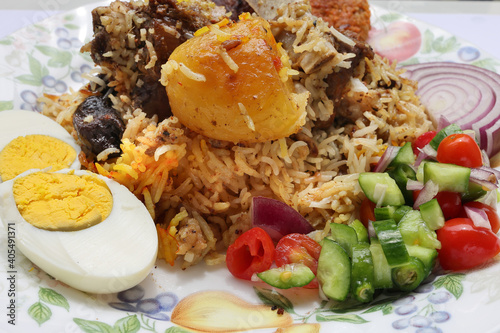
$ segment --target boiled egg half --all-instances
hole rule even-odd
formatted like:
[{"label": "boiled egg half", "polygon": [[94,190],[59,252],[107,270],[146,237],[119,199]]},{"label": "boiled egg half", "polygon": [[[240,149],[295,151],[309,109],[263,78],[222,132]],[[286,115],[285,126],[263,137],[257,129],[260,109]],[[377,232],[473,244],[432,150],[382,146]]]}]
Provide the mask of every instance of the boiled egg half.
[{"label": "boiled egg half", "polygon": [[41,170],[30,170],[12,179],[0,184],[0,218],[5,225],[15,226],[15,239],[17,248],[36,265],[54,278],[82,291],[93,293],[113,293],[128,289],[138,284],[149,274],[156,260],[158,241],[154,222],[143,203],[124,186],[108,178],[84,170],[65,169],[55,172],[49,172]]},{"label": "boiled egg half", "polygon": [[23,110],[9,110],[0,112],[0,182],[12,179],[18,175],[30,169],[41,169],[50,168],[51,172],[67,168],[80,169],[81,165],[78,159],[78,155],[81,149],[69,132],[55,121],[43,115],[36,112]]}]

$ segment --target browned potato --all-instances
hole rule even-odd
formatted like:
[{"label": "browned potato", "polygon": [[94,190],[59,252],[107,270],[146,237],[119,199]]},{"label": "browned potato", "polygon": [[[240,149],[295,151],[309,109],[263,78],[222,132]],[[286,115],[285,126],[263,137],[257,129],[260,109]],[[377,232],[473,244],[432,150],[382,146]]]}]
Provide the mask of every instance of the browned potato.
[{"label": "browned potato", "polygon": [[292,81],[290,77],[290,67],[287,55],[280,49],[271,33],[268,22],[261,18],[248,18],[233,24],[225,22],[198,31],[196,36],[178,47],[162,67],[162,82],[166,88],[173,114],[187,127],[210,138],[235,142],[256,142],[283,138],[299,131],[305,120],[305,108],[308,94],[294,94]]}]

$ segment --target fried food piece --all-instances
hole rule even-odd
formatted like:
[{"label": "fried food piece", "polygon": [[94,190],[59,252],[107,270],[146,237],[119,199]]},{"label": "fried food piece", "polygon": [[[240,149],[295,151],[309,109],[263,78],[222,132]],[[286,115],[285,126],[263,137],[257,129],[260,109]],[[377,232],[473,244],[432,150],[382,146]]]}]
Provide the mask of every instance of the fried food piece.
[{"label": "fried food piece", "polygon": [[235,143],[250,142],[260,142],[283,138],[298,132],[300,128],[305,122],[306,113],[305,109],[308,93],[296,94],[289,74],[291,70],[287,55],[280,49],[273,36],[268,22],[260,18],[250,17],[239,22],[216,25],[203,29],[192,38],[175,49],[162,71],[162,81],[165,85],[172,111],[182,124],[194,131],[213,139],[228,141]]},{"label": "fried food piece", "polygon": [[370,8],[367,0],[309,0],[312,8],[312,14],[322,18],[332,26],[344,33],[361,41],[366,41],[368,37],[368,33],[371,27],[370,24]]}]

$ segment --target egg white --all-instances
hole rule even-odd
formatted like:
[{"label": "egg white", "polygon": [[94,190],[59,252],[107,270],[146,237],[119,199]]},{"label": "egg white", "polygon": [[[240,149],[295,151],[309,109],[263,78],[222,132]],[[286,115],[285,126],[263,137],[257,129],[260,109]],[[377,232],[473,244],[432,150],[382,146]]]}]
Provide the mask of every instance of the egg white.
[{"label": "egg white", "polygon": [[49,136],[63,141],[71,146],[76,152],[76,157],[72,164],[68,167],[74,169],[80,169],[81,165],[78,159],[78,155],[81,151],[81,147],[77,143],[68,131],[55,121],[46,116],[36,112],[24,110],[8,110],[0,112],[0,152],[13,140],[17,137],[36,134]]},{"label": "egg white", "polygon": [[[103,221],[89,228],[77,231],[50,231],[36,228],[23,219],[16,206],[12,190],[14,179],[0,184],[0,219],[4,224],[15,223],[16,247],[32,262],[54,278],[82,291],[93,293],[113,293],[128,289],[138,284],[149,274],[156,260],[158,245],[158,240],[155,225],[145,206],[124,186],[108,178],[96,175],[105,181],[113,196],[113,206],[110,215]],[[73,173],[79,176],[91,172],[78,170]],[[30,170],[17,177],[20,177],[39,170]],[[67,173],[69,169],[56,172]]]}]

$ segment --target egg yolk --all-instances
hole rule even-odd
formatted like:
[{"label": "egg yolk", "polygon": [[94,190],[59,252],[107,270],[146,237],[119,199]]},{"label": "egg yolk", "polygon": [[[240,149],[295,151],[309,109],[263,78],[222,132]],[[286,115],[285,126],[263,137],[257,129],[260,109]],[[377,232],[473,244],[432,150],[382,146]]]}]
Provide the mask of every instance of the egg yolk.
[{"label": "egg yolk", "polygon": [[0,153],[0,176],[2,181],[6,181],[14,178],[18,175],[30,169],[43,169],[51,166],[51,171],[57,171],[69,167],[74,161],[77,155],[75,149],[63,141],[47,135],[28,135],[18,137],[10,142]]},{"label": "egg yolk", "polygon": [[113,204],[112,194],[104,181],[93,175],[87,175],[79,176],[72,174],[37,172],[15,179],[13,185],[13,195],[19,211],[25,221],[40,229],[55,231],[72,231],[84,229],[99,223],[107,218],[111,211]]}]

